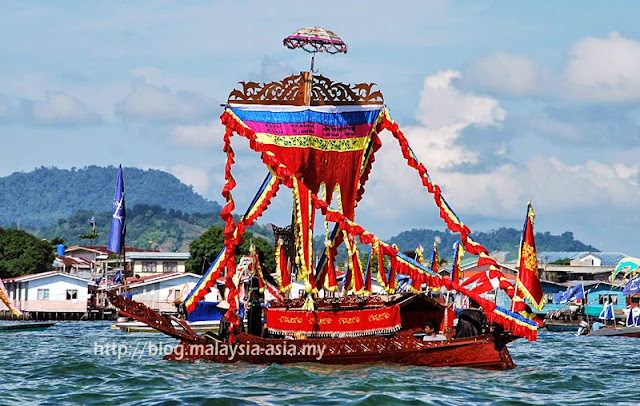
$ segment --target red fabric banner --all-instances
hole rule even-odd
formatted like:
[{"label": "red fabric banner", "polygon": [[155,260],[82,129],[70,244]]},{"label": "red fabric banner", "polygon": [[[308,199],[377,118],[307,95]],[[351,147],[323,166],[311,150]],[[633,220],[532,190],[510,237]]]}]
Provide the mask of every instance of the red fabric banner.
[{"label": "red fabric banner", "polygon": [[520,250],[519,267],[519,272],[517,282],[518,294],[528,299],[536,310],[541,310],[546,302],[542,290],[539,278],[537,257],[533,229],[533,220],[535,216],[530,202],[528,203],[527,216],[525,222]]},{"label": "red fabric banner", "polygon": [[284,293],[292,288],[289,270],[287,265],[287,261],[286,256],[283,251],[283,246],[284,242],[280,240],[276,242],[275,257],[277,268],[276,267],[277,277],[277,282],[278,282],[280,291]]},{"label": "red fabric banner", "polygon": [[267,315],[267,326],[270,332],[278,334],[301,333],[311,337],[320,337],[357,336],[395,332],[401,329],[400,311],[398,305],[393,306],[359,310],[323,311],[308,312],[303,310],[291,310],[275,308],[265,308]]}]

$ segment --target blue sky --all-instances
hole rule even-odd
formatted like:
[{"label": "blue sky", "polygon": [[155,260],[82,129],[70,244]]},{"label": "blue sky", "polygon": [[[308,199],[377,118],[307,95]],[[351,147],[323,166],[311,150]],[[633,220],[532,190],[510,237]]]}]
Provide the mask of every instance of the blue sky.
[{"label": "blue sky", "polygon": [[[345,82],[376,82],[393,116],[461,219],[474,231],[522,226],[528,199],[537,211],[536,231],[573,231],[576,237],[603,250],[640,255],[636,238],[640,225],[639,151],[640,146],[640,2],[588,2],[439,1],[327,1],[316,3],[283,1],[189,2],[165,1],[114,2],[110,1],[2,2],[0,32],[0,140],[3,144],[0,177],[44,165],[63,168],[118,164],[167,170],[207,198],[221,202],[224,156],[221,151],[223,128],[219,125],[220,105],[240,80],[272,81],[309,68],[309,54],[284,48],[281,40],[300,27],[319,25],[338,33],[350,45],[347,55],[318,55],[315,64],[321,74]],[[444,228],[430,196],[421,188],[417,174],[407,168],[393,139],[387,132],[356,220],[373,232],[385,238],[411,228]],[[239,163],[233,169],[239,184],[235,197],[242,208],[264,176],[260,163],[241,137],[234,138]],[[262,222],[286,223],[290,206],[285,192]]]}]

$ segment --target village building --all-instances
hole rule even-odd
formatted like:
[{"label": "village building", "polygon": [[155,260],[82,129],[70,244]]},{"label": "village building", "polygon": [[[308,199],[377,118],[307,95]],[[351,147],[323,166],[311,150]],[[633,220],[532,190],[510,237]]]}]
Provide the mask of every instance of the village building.
[{"label": "village building", "polygon": [[[89,287],[96,283],[77,276],[55,271],[36,274],[25,275],[4,280],[10,299],[16,308],[22,311],[25,319],[48,320],[56,320],[81,319],[86,317],[89,298]],[[0,302],[0,310],[6,319],[9,315],[9,310]]]},{"label": "village building", "polygon": [[90,259],[82,257],[62,256],[58,256],[54,259],[53,270],[55,271],[77,276],[84,279],[93,280],[97,272],[100,267],[98,263]]},{"label": "village building", "polygon": [[609,281],[609,278],[616,267],[620,260],[629,255],[619,252],[537,252],[541,280],[545,280],[558,283],[562,283],[570,281]]},{"label": "village building", "polygon": [[[151,275],[127,278],[128,292],[131,296],[133,300],[144,304],[151,309],[162,312],[177,312],[176,303],[180,303],[185,300],[187,295],[200,279],[200,275],[182,272],[180,273],[158,273]],[[207,300],[214,301],[219,301],[221,297],[208,297]],[[217,292],[216,289],[211,292]]]},{"label": "village building", "polygon": [[169,273],[185,273],[185,263],[190,257],[190,253],[174,252],[132,252],[127,255],[130,262],[131,268],[134,276],[137,275],[141,277]]}]

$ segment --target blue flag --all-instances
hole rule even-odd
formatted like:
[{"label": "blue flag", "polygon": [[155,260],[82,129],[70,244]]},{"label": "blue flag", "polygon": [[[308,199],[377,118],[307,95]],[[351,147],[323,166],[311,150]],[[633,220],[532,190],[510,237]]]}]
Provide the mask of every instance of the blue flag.
[{"label": "blue flag", "polygon": [[623,292],[624,295],[630,295],[635,294],[640,292],[640,276],[638,276],[625,285]]},{"label": "blue flag", "polygon": [[630,327],[634,326],[633,308],[629,307],[629,313],[626,320],[626,327]]},{"label": "blue flag", "polygon": [[613,311],[613,305],[611,304],[605,304],[599,316],[598,317],[599,319],[610,320],[615,320],[615,317]]},{"label": "blue flag", "polygon": [[120,255],[125,242],[126,226],[126,217],[124,191],[124,187],[121,164],[120,164],[117,176],[114,201],[113,212],[107,248],[112,251]]},{"label": "blue flag", "polygon": [[581,283],[575,286],[567,288],[567,290],[563,292],[559,292],[554,295],[554,302],[560,304],[565,303],[571,301],[575,301],[579,299],[584,299],[585,296],[584,291],[583,284]]},{"label": "blue flag", "polygon": [[117,284],[123,282],[123,274],[122,270],[119,270],[115,275],[113,279],[113,282]]},{"label": "blue flag", "polygon": [[94,224],[96,223],[95,216],[92,216],[91,221],[90,219],[90,224]]}]

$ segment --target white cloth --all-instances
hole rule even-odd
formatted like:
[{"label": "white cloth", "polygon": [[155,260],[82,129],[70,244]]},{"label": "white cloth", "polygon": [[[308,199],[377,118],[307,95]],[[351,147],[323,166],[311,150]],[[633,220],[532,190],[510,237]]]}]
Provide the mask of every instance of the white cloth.
[{"label": "white cloth", "polygon": [[426,335],[423,337],[423,341],[438,341],[447,340],[447,339],[444,335],[440,334],[435,334],[437,335]]}]

